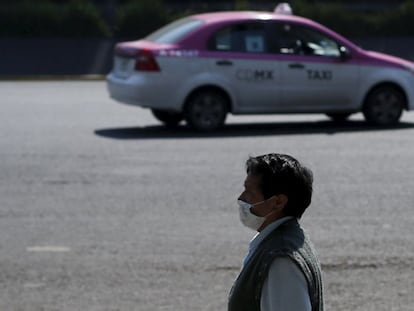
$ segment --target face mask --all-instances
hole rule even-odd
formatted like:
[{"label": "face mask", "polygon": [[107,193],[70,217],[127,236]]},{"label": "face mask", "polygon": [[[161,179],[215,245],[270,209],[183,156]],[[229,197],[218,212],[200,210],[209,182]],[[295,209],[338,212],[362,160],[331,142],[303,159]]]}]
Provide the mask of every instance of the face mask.
[{"label": "face mask", "polygon": [[257,231],[263,224],[265,220],[265,217],[262,217],[254,215],[251,211],[252,207],[261,203],[265,202],[266,201],[262,201],[254,204],[251,204],[241,200],[238,200],[239,210],[240,222],[241,220],[242,224],[251,229]]}]

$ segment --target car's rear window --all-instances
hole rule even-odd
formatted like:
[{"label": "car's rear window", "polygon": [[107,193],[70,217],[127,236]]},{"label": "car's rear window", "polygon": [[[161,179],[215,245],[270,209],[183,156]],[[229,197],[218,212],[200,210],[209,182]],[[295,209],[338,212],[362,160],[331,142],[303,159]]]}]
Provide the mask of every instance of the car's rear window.
[{"label": "car's rear window", "polygon": [[200,20],[192,18],[184,18],[171,23],[163,27],[146,37],[146,40],[158,43],[165,44],[170,44],[175,43],[192,31],[200,27],[204,22]]}]

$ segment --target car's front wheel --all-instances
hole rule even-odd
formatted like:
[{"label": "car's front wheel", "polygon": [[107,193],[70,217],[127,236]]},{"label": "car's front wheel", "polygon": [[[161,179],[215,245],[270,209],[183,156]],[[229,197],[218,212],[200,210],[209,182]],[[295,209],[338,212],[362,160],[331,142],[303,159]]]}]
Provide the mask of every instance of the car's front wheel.
[{"label": "car's front wheel", "polygon": [[164,110],[156,109],[152,109],[151,111],[155,118],[163,123],[168,126],[177,126],[183,119],[184,118],[182,113]]},{"label": "car's front wheel", "polygon": [[201,131],[212,131],[222,126],[224,123],[228,110],[228,101],[226,97],[222,92],[212,89],[205,89],[197,92],[190,97],[185,108],[185,117],[188,124],[195,129]]},{"label": "car's front wheel", "polygon": [[365,118],[369,123],[377,125],[392,125],[398,123],[403,111],[405,104],[405,98],[401,91],[396,88],[392,86],[382,86],[373,90],[367,97],[363,107],[363,113]]}]

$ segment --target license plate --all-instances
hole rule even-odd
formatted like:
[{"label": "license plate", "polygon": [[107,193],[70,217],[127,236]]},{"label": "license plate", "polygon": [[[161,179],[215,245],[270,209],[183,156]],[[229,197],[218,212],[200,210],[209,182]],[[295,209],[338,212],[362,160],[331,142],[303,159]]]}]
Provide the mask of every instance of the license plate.
[{"label": "license plate", "polygon": [[131,59],[119,57],[116,57],[115,60],[115,69],[114,71],[117,76],[123,78],[127,78],[130,74],[130,69]]},{"label": "license plate", "polygon": [[119,61],[119,70],[122,72],[126,72],[128,71],[129,59],[124,58],[120,58]]}]

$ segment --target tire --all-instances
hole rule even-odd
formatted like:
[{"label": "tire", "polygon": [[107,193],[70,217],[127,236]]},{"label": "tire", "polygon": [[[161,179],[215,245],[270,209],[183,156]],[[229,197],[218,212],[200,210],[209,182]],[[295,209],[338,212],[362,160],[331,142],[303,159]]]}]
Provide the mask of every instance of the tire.
[{"label": "tire", "polygon": [[151,111],[155,118],[163,123],[167,126],[177,126],[183,119],[183,114],[178,112],[169,111],[165,110],[153,109]]},{"label": "tire", "polygon": [[373,90],[367,97],[362,110],[364,116],[367,122],[377,125],[392,125],[398,123],[401,116],[404,108],[406,104],[405,97],[397,88],[390,86],[382,86]]},{"label": "tire", "polygon": [[334,121],[337,122],[345,121],[351,114],[352,113],[348,113],[344,112],[345,113],[327,113],[326,115]]},{"label": "tire", "polygon": [[206,132],[216,130],[224,124],[228,109],[228,101],[225,95],[217,90],[205,89],[197,92],[190,97],[185,108],[185,117],[188,124],[196,130]]}]

